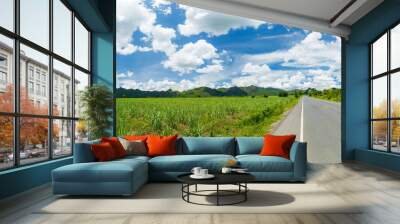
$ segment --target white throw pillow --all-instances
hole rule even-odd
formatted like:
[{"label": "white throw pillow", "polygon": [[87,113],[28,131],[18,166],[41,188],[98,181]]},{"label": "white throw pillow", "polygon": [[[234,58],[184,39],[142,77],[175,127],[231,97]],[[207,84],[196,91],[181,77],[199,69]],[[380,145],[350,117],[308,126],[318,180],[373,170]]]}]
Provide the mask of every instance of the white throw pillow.
[{"label": "white throw pillow", "polygon": [[119,138],[120,141],[126,151],[127,155],[131,155],[146,156],[147,154],[147,150],[144,142],[140,140],[135,140],[133,141],[127,140],[123,138]]}]

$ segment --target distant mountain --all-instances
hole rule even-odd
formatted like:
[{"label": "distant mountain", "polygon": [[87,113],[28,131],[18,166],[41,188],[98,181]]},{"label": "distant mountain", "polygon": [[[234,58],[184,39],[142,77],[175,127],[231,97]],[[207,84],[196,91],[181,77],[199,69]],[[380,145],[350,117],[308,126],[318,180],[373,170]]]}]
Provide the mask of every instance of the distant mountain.
[{"label": "distant mountain", "polygon": [[118,98],[134,98],[157,97],[195,97],[230,96],[276,96],[283,93],[287,93],[287,91],[281,89],[273,88],[267,88],[252,86],[246,87],[241,87],[219,88],[215,89],[207,87],[201,87],[193,89],[180,92],[171,90],[163,91],[144,91],[137,89],[131,89],[117,88],[116,94]]}]

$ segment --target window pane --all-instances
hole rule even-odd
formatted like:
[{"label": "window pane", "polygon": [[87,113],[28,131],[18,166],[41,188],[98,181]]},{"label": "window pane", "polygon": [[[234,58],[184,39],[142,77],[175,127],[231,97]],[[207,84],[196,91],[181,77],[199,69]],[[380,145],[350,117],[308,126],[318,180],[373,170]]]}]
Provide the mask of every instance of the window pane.
[{"label": "window pane", "polygon": [[0,35],[0,112],[13,112],[14,102],[14,86],[13,63],[13,40],[2,35]]},{"label": "window pane", "polygon": [[72,153],[72,121],[70,120],[53,120],[53,132],[52,136],[53,140],[53,156],[55,157],[59,157],[69,155],[73,154]]},{"label": "window pane", "polygon": [[75,18],[75,63],[86,69],[89,69],[89,33],[86,29],[80,22],[79,20]]},{"label": "window pane", "polygon": [[13,25],[14,9],[13,3],[14,5],[13,0],[1,0],[0,3],[0,26],[9,30],[12,31],[14,30]]},{"label": "window pane", "polygon": [[13,145],[13,118],[9,116],[0,116],[0,166],[0,170],[5,168],[12,167],[14,162]]},{"label": "window pane", "polygon": [[391,116],[400,118],[400,76],[400,72],[396,73],[391,75]]},{"label": "window pane", "polygon": [[387,151],[387,121],[373,121],[372,124],[372,129],[373,135],[372,133],[373,149]]},{"label": "window pane", "polygon": [[48,146],[48,119],[39,118],[21,117],[20,120],[20,163],[25,164],[37,162],[43,160],[49,159]]},{"label": "window pane", "polygon": [[400,67],[400,24],[391,30],[391,69],[394,69]]},{"label": "window pane", "polygon": [[71,73],[72,71],[71,67],[59,61],[54,59],[53,62],[53,92],[52,90],[53,98],[53,114],[57,116],[68,117],[72,117],[72,77]]},{"label": "window pane", "polygon": [[48,95],[48,63],[49,59],[48,56],[21,44],[20,80],[21,84],[20,93],[20,109],[22,113],[29,114],[37,114],[44,115],[48,114],[49,99]]},{"label": "window pane", "polygon": [[49,0],[20,0],[20,31],[22,36],[33,42],[42,46],[43,47],[48,48],[49,42]]},{"label": "window pane", "polygon": [[89,75],[80,71],[80,70],[75,69],[75,117],[80,117],[81,113],[80,100],[80,95],[81,95],[83,90],[89,85]]},{"label": "window pane", "polygon": [[391,150],[393,152],[400,153],[400,120],[395,120],[391,121],[391,143],[392,141]]},{"label": "window pane", "polygon": [[385,34],[374,43],[373,44],[372,49],[373,47],[373,57],[372,55],[373,63],[373,74],[374,76],[382,73],[387,71],[387,34]]},{"label": "window pane", "polygon": [[71,25],[72,12],[59,0],[53,0],[53,13],[54,17],[53,22],[53,51],[58,54],[70,60],[71,60],[71,51],[72,45],[71,41],[72,35],[72,23]]},{"label": "window pane", "polygon": [[87,126],[85,121],[81,120],[75,122],[75,143],[79,142],[83,142],[88,140],[88,131]]},{"label": "window pane", "polygon": [[387,76],[376,79],[373,80],[373,91],[372,95],[373,99],[373,118],[386,118],[387,116]]}]

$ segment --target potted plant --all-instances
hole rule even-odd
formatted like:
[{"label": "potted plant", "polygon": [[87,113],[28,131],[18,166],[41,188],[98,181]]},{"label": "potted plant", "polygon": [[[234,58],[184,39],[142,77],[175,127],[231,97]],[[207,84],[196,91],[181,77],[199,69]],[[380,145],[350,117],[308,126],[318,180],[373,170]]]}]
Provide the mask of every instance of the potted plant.
[{"label": "potted plant", "polygon": [[96,84],[89,87],[86,87],[84,91],[81,92],[80,97],[80,105],[82,109],[82,116],[84,123],[87,128],[88,134],[89,139],[96,139],[110,135],[109,130],[112,124],[112,115],[113,97],[112,93],[109,88],[103,85]]}]

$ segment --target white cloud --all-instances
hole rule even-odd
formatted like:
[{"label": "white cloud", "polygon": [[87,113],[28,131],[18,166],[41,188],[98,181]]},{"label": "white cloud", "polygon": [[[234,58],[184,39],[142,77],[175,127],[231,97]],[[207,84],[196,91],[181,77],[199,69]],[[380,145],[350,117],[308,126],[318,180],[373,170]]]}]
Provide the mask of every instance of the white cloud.
[{"label": "white cloud", "polygon": [[265,65],[254,65],[251,63],[246,63],[243,68],[242,71],[243,74],[265,74],[270,72],[271,70],[268,65],[264,64]]},{"label": "white cloud", "polygon": [[[172,42],[172,39],[176,37],[175,30],[170,28],[163,27],[155,24],[157,17],[156,13],[151,9],[147,8],[143,0],[118,0],[117,7],[117,42],[116,46],[118,54],[124,55],[128,55],[138,51],[148,51],[163,52],[168,55],[175,51],[176,47]],[[133,44],[133,34],[135,31],[139,31],[143,33],[145,37],[140,38],[146,42],[151,42],[151,46],[137,46]],[[165,4],[157,3],[158,6]]]},{"label": "white cloud", "polygon": [[117,9],[117,51],[119,54],[126,55],[134,53],[138,48],[132,44],[133,38],[132,36],[133,32],[139,29],[142,32],[149,32],[148,28],[152,27],[156,19],[156,15],[152,11],[147,8],[141,0],[118,0]]},{"label": "white cloud", "polygon": [[[321,33],[311,32],[300,42],[289,49],[276,51],[268,53],[253,55],[244,55],[241,59],[247,63],[243,66],[241,71],[243,76],[232,79],[232,85],[243,86],[255,85],[265,87],[270,87],[288,89],[305,89],[310,88],[323,89],[335,87],[340,87],[341,46],[339,37],[332,41],[323,41]],[[288,69],[274,70],[267,66],[275,63],[295,69]]]},{"label": "white cloud", "polygon": [[184,24],[179,24],[178,27],[180,33],[185,36],[195,35],[199,34],[203,32],[211,36],[215,36],[227,34],[231,29],[239,29],[247,27],[259,28],[258,27],[265,22],[263,22],[230,15],[223,14],[206,10],[184,6],[180,6],[186,10],[185,13],[186,19]]},{"label": "white cloud", "polygon": [[163,13],[163,14],[167,15],[171,14],[172,11],[171,6],[172,2],[167,0],[152,0],[152,2],[151,4],[153,8],[157,9]]},{"label": "white cloud", "polygon": [[153,39],[152,44],[152,48],[154,51],[165,52],[168,56],[176,51],[176,45],[172,43],[172,39],[175,38],[176,34],[175,35],[175,30],[170,28],[165,28],[159,25],[155,25],[152,30],[151,35]]},{"label": "white cloud", "polygon": [[222,87],[221,85],[217,85],[218,82],[226,79],[226,75],[218,73],[220,74],[206,74],[198,76],[191,80],[187,79],[183,79],[179,81],[173,81],[166,78],[162,80],[155,80],[151,79],[147,81],[137,81],[131,78],[123,78],[117,79],[117,87],[120,87],[128,89],[139,89],[143,91],[165,91],[171,89],[177,91],[183,91],[192,89],[200,87],[204,87],[217,88]]},{"label": "white cloud", "polygon": [[253,85],[263,87],[269,87],[285,89],[305,89],[310,88],[323,89],[335,87],[340,88],[340,83],[338,82],[339,74],[330,70],[314,69],[292,70],[272,70],[266,65],[255,65],[248,62],[242,69],[243,76],[237,77],[232,79],[231,84],[233,86],[237,86],[242,87],[249,86]]},{"label": "white cloud", "polygon": [[199,73],[204,74],[213,73],[217,73],[223,71],[223,66],[220,64],[212,64],[208,65],[202,68],[197,69],[196,72]]},{"label": "white cloud", "polygon": [[330,68],[339,68],[341,61],[341,43],[339,37],[334,41],[328,42],[323,40],[321,33],[311,32],[300,42],[289,49],[283,50],[279,50],[274,52],[262,54],[252,55],[247,55],[243,57],[243,60],[252,62],[256,64],[265,63],[269,64],[272,63],[282,63],[283,66],[294,67],[307,67],[326,66]]},{"label": "white cloud", "polygon": [[219,58],[217,50],[213,45],[202,39],[194,43],[191,42],[186,44],[178,51],[170,55],[166,61],[162,62],[165,68],[169,68],[173,71],[178,72],[181,74],[189,73],[196,70],[201,66],[205,64],[207,60],[211,60]]},{"label": "white cloud", "polygon": [[134,73],[131,71],[126,71],[128,72],[119,73],[117,74],[117,78],[122,79],[126,78],[130,78],[133,77]]}]

